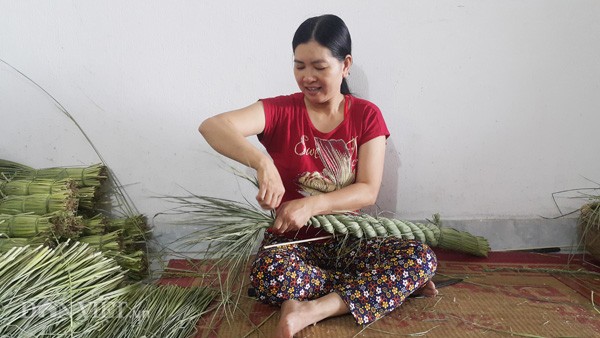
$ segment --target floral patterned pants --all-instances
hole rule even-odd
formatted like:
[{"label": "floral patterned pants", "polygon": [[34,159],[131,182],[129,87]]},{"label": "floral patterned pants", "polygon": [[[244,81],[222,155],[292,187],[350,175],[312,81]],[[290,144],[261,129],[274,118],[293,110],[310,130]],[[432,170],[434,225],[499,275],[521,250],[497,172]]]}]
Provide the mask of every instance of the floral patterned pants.
[{"label": "floral patterned pants", "polygon": [[[380,237],[369,239],[361,239],[348,238],[345,243],[341,240],[335,240],[286,245],[267,249],[260,249],[253,264],[250,278],[259,300],[271,304],[280,304],[287,299],[312,300],[336,291],[347,305],[358,324],[367,324],[380,318],[402,304],[408,296],[432,278],[437,268],[437,260],[434,253],[427,245],[417,241],[399,239],[395,237]],[[261,248],[265,245],[290,241],[290,239],[266,232]]]}]

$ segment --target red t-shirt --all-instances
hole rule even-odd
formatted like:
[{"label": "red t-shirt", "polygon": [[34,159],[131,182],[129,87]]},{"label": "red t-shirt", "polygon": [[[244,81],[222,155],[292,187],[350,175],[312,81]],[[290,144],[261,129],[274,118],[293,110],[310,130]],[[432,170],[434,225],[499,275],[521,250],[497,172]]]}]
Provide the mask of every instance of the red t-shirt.
[{"label": "red t-shirt", "polygon": [[[262,99],[265,113],[265,128],[258,138],[272,158],[279,172],[285,188],[285,192],[282,202],[320,193],[324,193],[340,189],[354,182],[358,159],[358,147],[377,136],[389,137],[389,132],[379,108],[371,102],[348,95],[345,96],[344,120],[335,129],[327,133],[321,132],[314,127],[310,119],[305,105],[303,92],[290,95]],[[316,229],[308,228],[300,234],[293,234],[297,239],[317,236]]]}]

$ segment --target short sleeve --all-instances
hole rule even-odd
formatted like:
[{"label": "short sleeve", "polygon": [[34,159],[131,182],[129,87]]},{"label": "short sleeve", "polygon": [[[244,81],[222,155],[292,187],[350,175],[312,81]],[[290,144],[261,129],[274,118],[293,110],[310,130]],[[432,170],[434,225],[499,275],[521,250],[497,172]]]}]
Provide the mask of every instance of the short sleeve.
[{"label": "short sleeve", "polygon": [[265,116],[265,126],[263,132],[257,135],[259,141],[264,144],[270,144],[273,138],[274,133],[279,129],[281,129],[281,123],[285,122],[283,118],[284,114],[289,110],[292,100],[291,96],[278,96],[276,97],[259,99],[263,103],[263,107]]},{"label": "short sleeve", "polygon": [[363,119],[363,126],[361,135],[358,140],[358,144],[359,146],[369,141],[374,138],[381,136],[389,137],[390,133],[388,129],[382,114],[379,108],[375,105],[369,102],[364,108]]}]

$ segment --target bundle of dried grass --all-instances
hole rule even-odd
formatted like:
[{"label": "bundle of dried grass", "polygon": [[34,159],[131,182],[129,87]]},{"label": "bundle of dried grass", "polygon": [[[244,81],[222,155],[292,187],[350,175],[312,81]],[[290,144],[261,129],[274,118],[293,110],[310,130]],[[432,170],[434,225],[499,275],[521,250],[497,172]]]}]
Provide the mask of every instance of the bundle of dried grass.
[{"label": "bundle of dried grass", "polygon": [[77,197],[79,201],[78,208],[79,212],[90,213],[96,213],[99,206],[102,202],[102,197],[100,192],[100,188],[95,186],[84,186],[77,189]]},{"label": "bundle of dried grass", "polygon": [[57,212],[75,213],[78,205],[78,199],[74,197],[69,192],[58,192],[60,193],[46,194],[40,194],[21,196],[7,196],[1,199],[0,200],[0,213],[5,214],[12,214],[31,213],[39,215],[44,215]]},{"label": "bundle of dried grass", "polygon": [[114,218],[110,219],[107,225],[107,229],[110,231],[118,230],[122,230],[124,234],[124,237],[132,241],[137,241],[146,239],[151,233],[150,229],[147,224],[147,220],[145,216],[141,215],[135,215],[130,217],[122,218]]},{"label": "bundle of dried grass", "polygon": [[113,253],[107,252],[107,254],[112,255],[122,267],[128,270],[128,277],[137,280],[141,279],[147,276],[149,271],[149,264],[147,256],[148,249],[146,245],[151,233],[150,229],[147,224],[146,217],[142,215],[136,215],[124,218],[113,218],[107,221],[107,231],[120,232],[120,242],[122,245],[122,251]]},{"label": "bundle of dried grass", "polygon": [[113,258],[123,269],[127,270],[127,277],[133,280],[141,280],[148,276],[149,263],[148,262],[146,252],[141,250],[138,250],[133,252],[113,251],[105,251],[104,254],[108,257]]},{"label": "bundle of dried grass", "polygon": [[81,237],[78,239],[80,242],[87,243],[91,247],[99,251],[105,252],[108,251],[116,251],[118,252],[122,250],[121,236],[121,232],[122,231],[118,230],[105,234],[86,236]]},{"label": "bundle of dried grass", "polygon": [[4,234],[9,237],[26,238],[41,236],[56,238],[72,238],[76,237],[81,233],[83,226],[81,218],[67,213],[53,213],[45,216],[30,214],[22,214],[14,215],[0,214],[0,233]]},{"label": "bundle of dried grass", "polygon": [[28,195],[61,193],[66,192],[76,196],[77,190],[77,186],[75,181],[67,179],[68,180],[56,180],[42,179],[20,180],[16,179],[12,180],[0,181],[0,192],[4,195],[23,196]]},{"label": "bundle of dried grass", "polygon": [[8,251],[14,248],[23,247],[27,246],[31,244],[31,239],[25,238],[9,238],[3,237],[1,233],[0,234],[0,253],[3,253]]},{"label": "bundle of dried grass", "polygon": [[[79,187],[99,187],[107,178],[107,170],[105,166],[101,164],[94,164],[94,165],[83,167],[57,167],[38,169],[34,169],[23,165],[20,169],[12,169],[12,175],[9,173],[11,180],[16,179],[48,179],[52,180],[69,179],[76,181]],[[10,169],[6,169],[7,173]]]},{"label": "bundle of dried grass", "polygon": [[90,218],[83,219],[83,228],[82,235],[87,236],[95,235],[99,235],[105,233],[107,228],[109,221],[103,214],[98,214]]},{"label": "bundle of dried grass", "polygon": [[17,172],[22,171],[29,171],[34,169],[30,167],[16,162],[0,159],[0,177],[6,179],[7,179],[14,176]]},{"label": "bundle of dried grass", "polygon": [[[100,187],[96,185],[89,185],[85,186],[81,185],[82,180],[76,180],[69,178],[64,179],[44,178],[18,178],[20,175],[12,174],[13,179],[0,179],[0,197],[11,196],[20,196],[44,194],[69,193],[78,199],[78,209],[85,212],[91,212],[95,210],[100,200]],[[61,168],[61,170],[68,172],[71,168]],[[89,178],[84,178],[88,181],[92,180]]]},{"label": "bundle of dried grass", "polygon": [[111,190],[99,186],[107,177],[108,169],[101,165],[96,165],[85,167],[68,167],[36,169],[14,162],[0,160],[0,198],[0,233],[12,239],[3,242],[4,251],[16,246],[22,246],[32,242],[28,239],[35,237],[43,239],[43,243],[53,246],[68,239],[76,239],[88,243],[90,247],[105,253],[110,252],[109,256],[114,258],[123,268],[128,270],[127,276],[136,280],[140,280],[148,275],[148,262],[145,243],[150,231],[143,216],[137,215],[125,218],[110,219],[110,197],[106,196]]}]

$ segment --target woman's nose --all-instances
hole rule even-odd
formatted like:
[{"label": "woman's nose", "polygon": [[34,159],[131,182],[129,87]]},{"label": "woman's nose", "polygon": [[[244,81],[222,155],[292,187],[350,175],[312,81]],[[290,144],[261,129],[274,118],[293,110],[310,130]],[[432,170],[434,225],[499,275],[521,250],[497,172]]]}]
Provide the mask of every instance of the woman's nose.
[{"label": "woman's nose", "polygon": [[306,72],[303,76],[303,80],[307,82],[312,82],[316,81],[316,77],[312,71],[306,71]]}]

